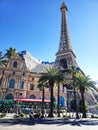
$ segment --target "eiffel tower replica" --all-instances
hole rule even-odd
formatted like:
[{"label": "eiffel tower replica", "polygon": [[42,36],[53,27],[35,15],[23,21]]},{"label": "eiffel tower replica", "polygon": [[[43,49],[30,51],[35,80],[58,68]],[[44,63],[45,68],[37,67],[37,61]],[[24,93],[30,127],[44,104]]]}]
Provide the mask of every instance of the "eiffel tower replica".
[{"label": "eiffel tower replica", "polygon": [[77,68],[78,66],[76,62],[76,57],[72,49],[70,38],[68,29],[67,14],[68,9],[65,3],[63,2],[60,9],[62,14],[61,21],[61,29],[60,40],[58,52],[57,51],[56,56],[55,65],[56,69],[60,69],[63,73],[63,71],[66,72],[66,70],[72,66],[75,66]]}]

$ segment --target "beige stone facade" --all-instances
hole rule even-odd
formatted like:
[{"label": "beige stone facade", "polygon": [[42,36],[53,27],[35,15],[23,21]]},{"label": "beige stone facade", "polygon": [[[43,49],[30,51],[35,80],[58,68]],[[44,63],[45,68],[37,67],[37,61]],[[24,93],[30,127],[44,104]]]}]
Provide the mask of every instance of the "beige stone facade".
[{"label": "beige stone facade", "polygon": [[[40,78],[41,74],[39,73],[32,72],[32,70],[27,67],[26,59],[20,56],[17,60],[14,59],[10,60],[10,62],[6,70],[5,71],[5,75],[3,76],[3,80],[1,85],[0,88],[0,99],[4,99],[17,98],[34,98],[41,99],[42,97],[42,90],[37,87],[39,78]],[[63,86],[61,86],[60,89],[60,98],[61,96],[64,100],[64,106],[66,106],[66,90],[61,91]],[[45,99],[50,99],[50,93],[49,88],[45,88]],[[54,89],[54,97],[57,102],[57,86],[55,86]],[[4,68],[0,68],[0,76],[2,76],[3,69],[6,69]],[[35,59],[33,59],[31,64],[35,63]],[[32,68],[34,68],[40,64],[38,63]],[[42,64],[41,65],[42,67]]]}]

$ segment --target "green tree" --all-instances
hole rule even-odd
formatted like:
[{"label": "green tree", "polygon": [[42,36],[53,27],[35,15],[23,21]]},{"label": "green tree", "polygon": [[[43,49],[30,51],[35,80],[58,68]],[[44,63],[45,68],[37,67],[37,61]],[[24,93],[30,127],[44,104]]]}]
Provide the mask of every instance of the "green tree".
[{"label": "green tree", "polygon": [[12,48],[8,48],[10,49],[6,50],[5,56],[7,57],[9,63],[10,59],[17,59],[18,57],[18,52],[17,54],[16,49],[11,47]]},{"label": "green tree", "polygon": [[86,118],[86,113],[85,100],[85,96],[84,98],[85,91],[92,89],[90,90],[96,90],[97,91],[95,86],[95,82],[90,79],[89,76],[86,76],[82,74],[77,74],[76,77],[76,81],[75,81],[78,89],[79,89],[81,95],[82,105],[82,117],[85,118]]},{"label": "green tree", "polygon": [[[3,70],[6,63],[6,60],[4,55],[0,50],[0,68],[2,68],[2,74],[4,72],[4,70]],[[0,78],[0,88],[1,86],[2,79],[2,75],[1,73]]]},{"label": "green tree", "polygon": [[50,110],[49,117],[53,117],[53,100],[54,102],[53,95],[53,89],[54,85],[56,82],[56,78],[58,74],[57,75],[58,72],[52,67],[48,67],[50,68],[46,68],[46,73],[43,74],[40,78],[40,82],[45,83],[47,83],[49,85],[50,91],[50,101],[51,99],[50,104]]},{"label": "green tree", "polygon": [[73,89],[74,97],[75,104],[76,112],[76,118],[79,118],[78,113],[78,108],[76,96],[76,83],[75,85],[76,74],[79,72],[75,66],[71,66],[68,70],[67,72],[68,74],[72,74],[72,79],[71,84]]},{"label": "green tree", "polygon": [[16,49],[12,48],[9,48],[9,50],[6,50],[6,52],[4,56],[6,59],[6,63],[4,68],[2,74],[0,82],[0,87],[5,74],[5,70],[6,71],[11,59],[16,59],[18,56],[17,52],[16,54]]},{"label": "green tree", "polygon": [[2,67],[6,64],[6,60],[5,57],[1,51],[0,52],[0,67]]},{"label": "green tree", "polygon": [[0,51],[0,68],[1,66],[3,70],[2,73],[2,74],[0,78],[0,87],[2,82],[4,72],[4,68],[7,62],[4,54]]}]

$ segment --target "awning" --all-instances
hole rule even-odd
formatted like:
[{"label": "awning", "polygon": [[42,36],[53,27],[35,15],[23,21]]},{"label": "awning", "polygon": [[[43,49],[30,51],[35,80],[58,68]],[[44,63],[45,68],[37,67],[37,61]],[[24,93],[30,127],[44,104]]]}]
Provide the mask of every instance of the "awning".
[{"label": "awning", "polygon": [[[22,102],[42,102],[42,99],[26,99],[28,98],[24,99],[16,99],[15,97],[14,101],[19,102],[17,101]],[[43,101],[49,103],[51,101],[47,99],[46,99]]]},{"label": "awning", "polygon": [[4,99],[0,102],[7,103],[14,103],[13,99]]}]

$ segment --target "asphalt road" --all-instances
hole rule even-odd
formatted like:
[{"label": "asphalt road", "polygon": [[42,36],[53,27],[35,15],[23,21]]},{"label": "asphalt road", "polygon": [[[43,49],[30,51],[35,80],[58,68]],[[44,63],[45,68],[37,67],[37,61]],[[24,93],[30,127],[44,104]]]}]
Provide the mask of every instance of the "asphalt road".
[{"label": "asphalt road", "polygon": [[48,118],[40,119],[42,118],[22,119],[13,119],[4,118],[0,119],[0,130],[98,130],[98,119],[70,119],[54,118]]}]

